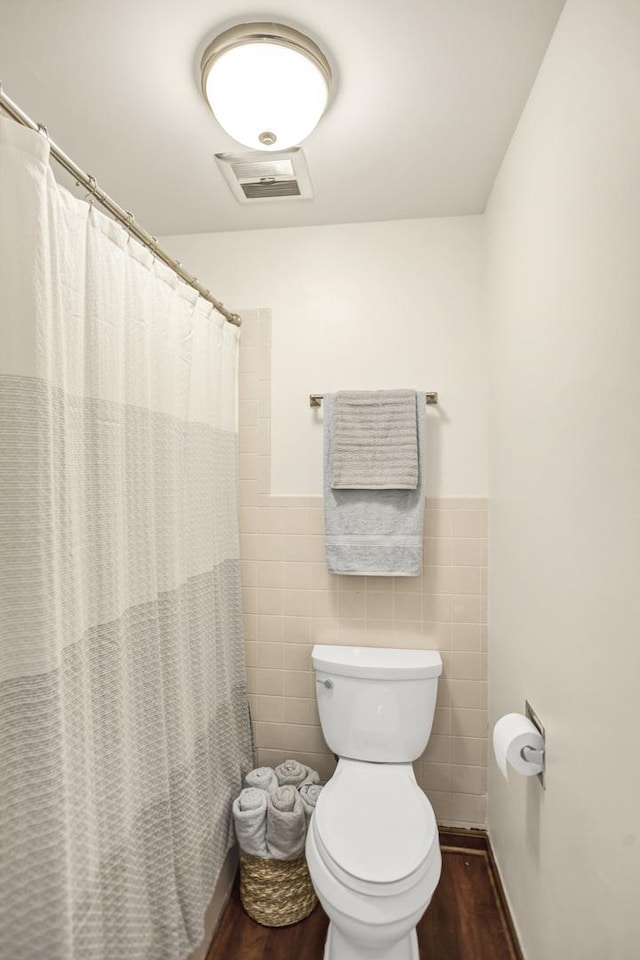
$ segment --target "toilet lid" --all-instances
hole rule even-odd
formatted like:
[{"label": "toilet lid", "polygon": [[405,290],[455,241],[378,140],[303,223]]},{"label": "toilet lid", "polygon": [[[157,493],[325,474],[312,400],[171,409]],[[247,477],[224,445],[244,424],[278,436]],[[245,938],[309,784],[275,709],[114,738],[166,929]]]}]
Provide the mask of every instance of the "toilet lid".
[{"label": "toilet lid", "polygon": [[327,854],[346,873],[367,883],[391,884],[408,877],[420,868],[431,851],[437,831],[435,818],[431,805],[415,780],[410,766],[403,764],[382,764],[342,761],[337,771],[319,796],[314,816],[316,832]]}]

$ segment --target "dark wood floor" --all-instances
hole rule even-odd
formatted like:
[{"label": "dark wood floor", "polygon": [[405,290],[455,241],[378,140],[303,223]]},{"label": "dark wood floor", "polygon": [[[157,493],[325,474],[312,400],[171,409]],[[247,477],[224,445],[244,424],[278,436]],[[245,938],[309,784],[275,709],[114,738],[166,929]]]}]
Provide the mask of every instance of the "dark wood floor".
[{"label": "dark wood floor", "polygon": [[[521,955],[513,939],[484,836],[441,834],[443,862],[441,879],[429,907],[418,926],[418,937],[421,957],[425,960],[520,960]],[[322,960],[328,919],[319,905],[306,920],[285,928],[266,928],[250,919],[242,909],[237,884],[208,953],[208,960]]]}]

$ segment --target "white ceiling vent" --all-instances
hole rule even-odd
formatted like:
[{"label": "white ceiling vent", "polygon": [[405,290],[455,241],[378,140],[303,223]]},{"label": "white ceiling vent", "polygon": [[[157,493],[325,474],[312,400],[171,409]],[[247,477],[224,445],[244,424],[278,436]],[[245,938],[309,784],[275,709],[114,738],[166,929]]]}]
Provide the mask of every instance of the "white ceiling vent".
[{"label": "white ceiling vent", "polygon": [[313,192],[308,169],[302,149],[298,147],[285,151],[273,151],[266,153],[257,151],[235,154],[225,153],[215,154],[217,164],[236,199],[241,203],[313,198]]}]

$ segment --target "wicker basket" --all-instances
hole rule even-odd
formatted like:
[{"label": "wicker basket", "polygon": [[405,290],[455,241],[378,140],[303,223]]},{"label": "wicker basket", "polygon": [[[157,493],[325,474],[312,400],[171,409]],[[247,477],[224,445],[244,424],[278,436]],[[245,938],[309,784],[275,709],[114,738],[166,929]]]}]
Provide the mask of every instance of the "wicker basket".
[{"label": "wicker basket", "polygon": [[305,918],[312,912],[318,901],[310,879],[305,856],[292,860],[283,860],[250,856],[241,853],[240,858],[240,894],[242,903],[248,915],[260,924],[271,927],[278,927],[293,924]]}]

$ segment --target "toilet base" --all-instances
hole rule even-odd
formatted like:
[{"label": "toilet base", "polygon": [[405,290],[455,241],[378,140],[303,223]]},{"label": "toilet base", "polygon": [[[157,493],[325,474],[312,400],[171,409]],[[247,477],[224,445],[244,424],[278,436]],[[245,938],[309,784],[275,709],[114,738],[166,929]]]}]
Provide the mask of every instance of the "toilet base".
[{"label": "toilet base", "polygon": [[330,922],[324,949],[324,960],[419,960],[419,953],[416,929],[414,927],[407,936],[391,945],[384,945],[377,949],[360,946],[347,940],[333,922]]}]

